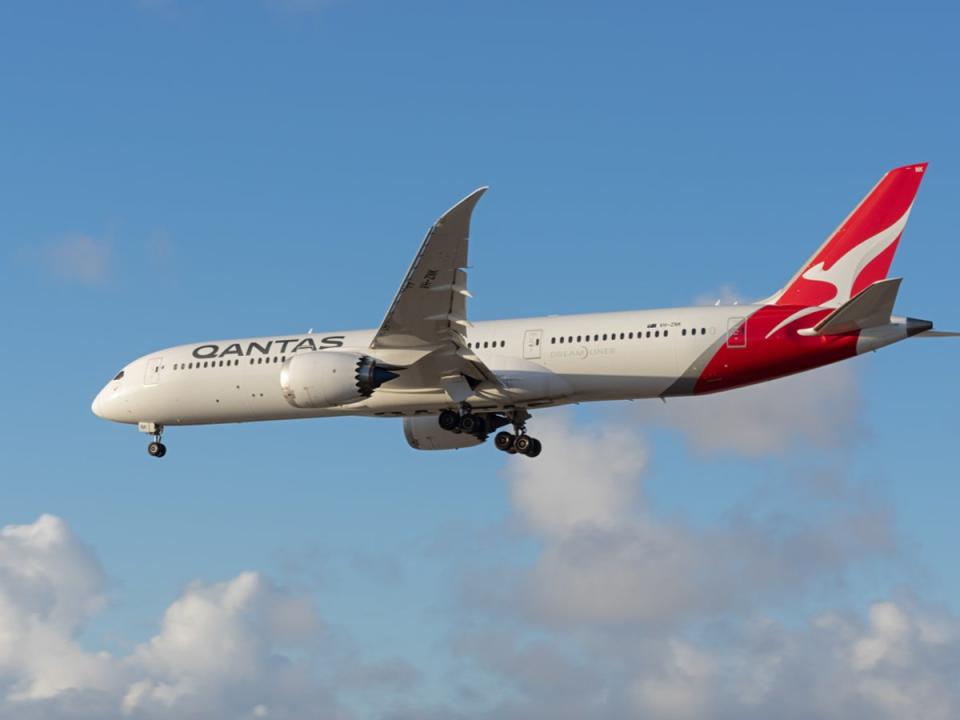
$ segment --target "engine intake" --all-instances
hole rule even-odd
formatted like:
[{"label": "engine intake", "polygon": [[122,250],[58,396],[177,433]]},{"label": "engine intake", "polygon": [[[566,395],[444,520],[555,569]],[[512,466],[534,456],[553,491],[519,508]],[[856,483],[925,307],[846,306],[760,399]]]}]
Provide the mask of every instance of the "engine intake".
[{"label": "engine intake", "polygon": [[280,379],[283,396],[292,406],[300,408],[317,408],[341,406],[360,401],[371,396],[375,390],[385,383],[397,377],[397,367],[381,363],[369,356],[348,352],[324,350],[295,355],[286,361],[281,370]]}]

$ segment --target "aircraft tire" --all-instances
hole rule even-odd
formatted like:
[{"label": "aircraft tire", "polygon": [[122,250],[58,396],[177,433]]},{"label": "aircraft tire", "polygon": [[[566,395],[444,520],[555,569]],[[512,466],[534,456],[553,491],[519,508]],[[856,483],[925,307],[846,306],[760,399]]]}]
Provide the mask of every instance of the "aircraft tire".
[{"label": "aircraft tire", "polygon": [[459,429],[461,420],[458,414],[450,410],[447,409],[440,412],[438,419],[438,423],[442,429],[453,432]]},{"label": "aircraft tire", "polygon": [[530,446],[526,452],[527,457],[533,458],[538,456],[542,450],[542,444],[539,440],[535,438],[531,438],[531,442]]},{"label": "aircraft tire", "polygon": [[514,445],[517,451],[522,454],[527,454],[532,445],[532,438],[526,434],[522,434],[517,436],[514,442]]},{"label": "aircraft tire", "polygon": [[460,427],[463,432],[477,436],[481,436],[486,434],[487,425],[486,421],[482,416],[471,414],[465,414],[460,420]]}]

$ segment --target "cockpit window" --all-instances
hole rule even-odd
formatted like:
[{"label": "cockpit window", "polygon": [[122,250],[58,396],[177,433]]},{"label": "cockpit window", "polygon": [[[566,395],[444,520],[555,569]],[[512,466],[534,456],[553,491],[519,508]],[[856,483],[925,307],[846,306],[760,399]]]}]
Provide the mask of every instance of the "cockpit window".
[{"label": "cockpit window", "polygon": [[112,379],[115,381],[122,379],[124,376],[124,371],[122,370]]}]

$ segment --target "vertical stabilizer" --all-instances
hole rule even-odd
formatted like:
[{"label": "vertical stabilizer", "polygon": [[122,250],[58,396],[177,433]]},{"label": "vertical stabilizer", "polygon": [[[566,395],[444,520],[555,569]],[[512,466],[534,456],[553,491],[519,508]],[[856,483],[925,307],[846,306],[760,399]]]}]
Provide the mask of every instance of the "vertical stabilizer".
[{"label": "vertical stabilizer", "polygon": [[921,163],[896,168],[888,172],[782,290],[766,302],[771,304],[838,307],[874,283],[886,278],[927,164]]}]

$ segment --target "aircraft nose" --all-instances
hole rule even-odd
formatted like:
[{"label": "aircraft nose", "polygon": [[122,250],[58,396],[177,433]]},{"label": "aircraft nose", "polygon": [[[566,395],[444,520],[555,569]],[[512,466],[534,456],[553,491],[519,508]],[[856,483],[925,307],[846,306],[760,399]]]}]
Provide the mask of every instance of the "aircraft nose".
[{"label": "aircraft nose", "polygon": [[92,412],[97,416],[103,418],[102,403],[102,390],[94,399],[92,403],[91,408]]}]

